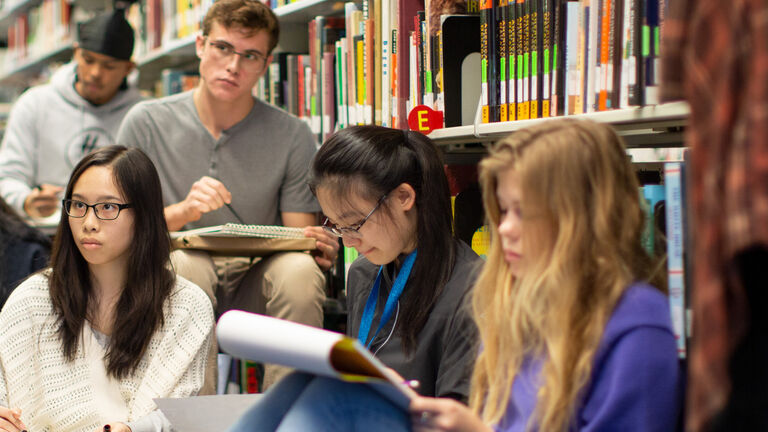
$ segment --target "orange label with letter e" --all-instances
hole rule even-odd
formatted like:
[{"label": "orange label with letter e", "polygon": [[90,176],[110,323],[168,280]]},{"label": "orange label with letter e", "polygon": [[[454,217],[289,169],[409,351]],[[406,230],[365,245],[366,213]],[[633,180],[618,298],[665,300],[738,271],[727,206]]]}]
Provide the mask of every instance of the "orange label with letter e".
[{"label": "orange label with letter e", "polygon": [[410,130],[418,131],[426,135],[433,131],[433,130],[443,128],[443,112],[439,111],[436,111],[425,105],[418,105],[411,110],[408,116],[408,123]]}]

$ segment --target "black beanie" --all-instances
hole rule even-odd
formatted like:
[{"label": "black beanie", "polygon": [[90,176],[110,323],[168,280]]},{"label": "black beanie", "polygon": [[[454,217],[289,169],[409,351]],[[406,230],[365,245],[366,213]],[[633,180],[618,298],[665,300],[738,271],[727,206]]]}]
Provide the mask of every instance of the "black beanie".
[{"label": "black beanie", "polygon": [[133,52],[134,42],[134,31],[128,22],[125,18],[123,9],[115,9],[101,14],[86,22],[79,24],[79,47],[83,49],[116,58],[122,60],[130,60]]}]

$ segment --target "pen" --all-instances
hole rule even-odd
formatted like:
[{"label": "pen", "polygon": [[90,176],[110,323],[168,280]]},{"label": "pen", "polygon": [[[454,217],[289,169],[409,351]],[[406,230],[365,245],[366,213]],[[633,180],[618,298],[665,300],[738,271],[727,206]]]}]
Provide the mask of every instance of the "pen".
[{"label": "pen", "polygon": [[243,220],[237,213],[230,204],[226,203],[225,204],[227,207],[237,219],[240,223],[245,225],[246,224]]}]

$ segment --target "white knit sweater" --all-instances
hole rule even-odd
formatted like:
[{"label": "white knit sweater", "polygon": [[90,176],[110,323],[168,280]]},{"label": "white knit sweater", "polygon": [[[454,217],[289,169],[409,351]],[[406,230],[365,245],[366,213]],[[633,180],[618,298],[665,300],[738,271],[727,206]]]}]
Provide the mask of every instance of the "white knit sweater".
[{"label": "white knit sweater", "polygon": [[[93,431],[102,426],[104,421],[96,410],[94,400],[101,395],[95,393],[90,380],[90,365],[80,345],[73,362],[66,361],[56,330],[56,318],[51,303],[47,278],[38,274],[21,284],[11,295],[0,313],[0,406],[22,408],[22,420],[31,431]],[[156,409],[153,397],[185,397],[197,394],[203,383],[208,349],[213,332],[214,318],[210,301],[200,288],[178,276],[176,284],[164,305],[165,324],[153,336],[133,376],[120,381],[119,387],[129,413],[127,419],[108,419],[112,421],[133,421]]]}]

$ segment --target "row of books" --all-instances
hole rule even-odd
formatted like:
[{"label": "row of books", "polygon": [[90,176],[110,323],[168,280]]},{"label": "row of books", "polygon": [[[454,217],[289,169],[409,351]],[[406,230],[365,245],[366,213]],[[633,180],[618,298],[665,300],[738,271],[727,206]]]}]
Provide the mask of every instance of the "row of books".
[{"label": "row of books", "polygon": [[201,29],[201,22],[214,0],[146,0],[134,3],[129,8],[126,15],[128,20],[132,25],[136,34],[136,43],[134,57],[140,57],[176,40],[192,36]]},{"label": "row of books", "polygon": [[[337,129],[356,124],[375,124],[403,128],[407,127],[407,115],[411,107],[420,103],[410,92],[415,81],[421,79],[413,72],[421,69],[411,67],[413,51],[407,42],[416,28],[428,29],[421,25],[418,16],[424,17],[423,7],[415,0],[373,0],[363,2],[362,8],[352,2],[345,3],[344,17],[332,17],[318,16],[308,23],[308,53],[277,53],[267,75],[255,92],[258,96],[285,109],[306,120],[321,140]],[[466,11],[466,4],[462,3],[449,10]],[[473,33],[479,33],[479,22],[476,16]],[[397,36],[402,33],[409,36],[402,39]]]},{"label": "row of books", "polygon": [[[660,23],[665,0],[490,0],[479,4],[426,2],[424,11],[412,0],[371,0],[362,3],[362,9],[352,2],[346,4],[344,17],[317,17],[308,24],[309,53],[285,53],[278,55],[257,94],[306,120],[322,140],[336,129],[356,124],[375,124],[405,128],[409,111],[417,105],[425,105],[444,113],[444,126],[472,124],[478,101],[482,93],[481,119],[485,123],[591,112],[657,103]],[[477,52],[477,67],[466,67]],[[457,15],[462,12],[474,12],[477,8],[479,15]],[[462,114],[468,105],[470,116]]]},{"label": "row of books", "polygon": [[200,77],[198,72],[181,69],[169,69],[162,70],[160,80],[156,82],[153,94],[154,97],[160,97],[172,95],[193,89],[198,85]]},{"label": "row of books", "polygon": [[491,122],[585,113],[657,103],[660,24],[666,0],[491,0],[481,4],[483,79],[482,122]]},{"label": "row of books", "polygon": [[71,42],[72,38],[71,5],[68,0],[43,0],[40,5],[14,17],[7,31],[7,40],[8,46],[3,61],[3,70],[11,71],[30,60],[46,54]]}]

